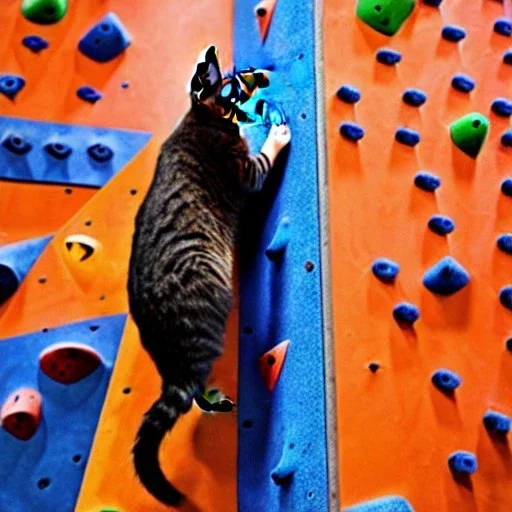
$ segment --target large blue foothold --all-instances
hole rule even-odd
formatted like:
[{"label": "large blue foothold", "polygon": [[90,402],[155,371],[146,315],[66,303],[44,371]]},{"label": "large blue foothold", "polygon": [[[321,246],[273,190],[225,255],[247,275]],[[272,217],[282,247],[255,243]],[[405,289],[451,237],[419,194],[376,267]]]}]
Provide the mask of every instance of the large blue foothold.
[{"label": "large blue foothold", "polygon": [[496,98],[493,102],[491,106],[492,111],[496,114],[502,117],[510,117],[512,114],[512,102],[504,98]]},{"label": "large blue foothold", "polygon": [[109,13],[93,27],[90,30],[81,40],[79,44],[79,50],[88,57],[98,62],[105,63],[115,58],[119,55],[130,45],[131,41],[130,35],[118,17],[113,13]]},{"label": "large blue foothold", "polygon": [[499,299],[501,304],[506,308],[510,310],[512,310],[512,286],[508,285],[507,285],[500,290]]},{"label": "large blue foothold", "polygon": [[358,125],[354,123],[345,122],[341,124],[339,130],[341,135],[345,138],[354,142],[356,142],[364,137],[365,132],[363,128]]},{"label": "large blue foothold", "polygon": [[386,496],[370,501],[358,504],[342,510],[342,512],[414,512],[413,506],[404,498],[397,496]]},{"label": "large blue foothold", "polygon": [[81,99],[85,101],[93,104],[102,98],[102,94],[98,91],[92,87],[88,86],[81,86],[77,91],[77,96]]},{"label": "large blue foothold", "polygon": [[397,64],[401,61],[402,57],[401,53],[397,51],[389,49],[384,48],[377,51],[376,56],[376,60],[380,63],[385,64],[383,65],[393,66]]},{"label": "large blue foothold", "polygon": [[512,234],[504,234],[497,238],[497,246],[499,249],[507,254],[512,254]]},{"label": "large blue foothold", "polygon": [[512,129],[507,129],[503,134],[501,138],[501,144],[506,147],[512,147]]},{"label": "large blue foothold", "polygon": [[385,283],[393,283],[395,279],[399,272],[400,268],[398,264],[393,261],[386,258],[379,258],[375,260],[372,266],[372,271],[376,278]]},{"label": "large blue foothold", "polygon": [[395,306],[393,310],[393,316],[398,323],[404,326],[412,327],[413,324],[418,320],[420,316],[420,312],[417,306],[406,302],[402,302]]},{"label": "large blue foothold", "polygon": [[22,90],[26,83],[24,79],[18,76],[12,75],[2,75],[0,78],[0,93],[12,100],[14,100],[18,93]]},{"label": "large blue foothold", "polygon": [[396,132],[395,137],[396,141],[402,144],[412,147],[416,146],[420,142],[421,138],[418,132],[408,128],[399,128]]},{"label": "large blue foothold", "polygon": [[506,51],[503,56],[503,61],[505,64],[512,65],[512,49],[510,49]]},{"label": "large blue foothold", "polygon": [[466,75],[460,74],[456,74],[453,78],[451,83],[453,88],[460,92],[467,93],[471,92],[475,87],[475,81],[470,77]]},{"label": "large blue foothold", "polygon": [[494,27],[494,32],[501,35],[506,36],[508,37],[512,35],[512,24],[510,20],[506,18],[500,18],[495,22]]},{"label": "large blue foothold", "polygon": [[446,40],[452,42],[458,42],[466,37],[466,33],[463,28],[451,25],[448,25],[443,28],[442,33],[442,37]]},{"label": "large blue foothold", "polygon": [[352,104],[356,103],[361,99],[361,95],[358,89],[352,86],[348,85],[342,85],[338,90],[336,94],[338,98],[342,101],[346,103]]},{"label": "large blue foothold", "polygon": [[407,104],[411,106],[418,107],[422,105],[426,102],[427,98],[426,93],[418,89],[411,89],[406,90],[403,95],[403,101]]},{"label": "large blue foothold", "polygon": [[483,418],[483,422],[487,430],[493,433],[500,435],[505,435],[511,430],[512,426],[512,419],[505,414],[490,410],[486,412]]},{"label": "large blue foothold", "polygon": [[[14,391],[23,387],[39,390],[42,396],[44,421],[31,439],[20,445],[20,441],[0,428],[0,447],[3,461],[0,466],[1,502],[8,505],[9,512],[63,512],[76,510],[76,502],[82,482],[98,421],[104,402],[118,348],[126,322],[126,314],[88,319],[81,322],[55,327],[51,326],[46,332],[37,332],[3,340],[0,344],[0,403],[4,403],[7,397]],[[66,385],[52,379],[40,369],[39,358],[43,351],[64,340],[73,340],[88,347],[99,354],[102,363],[89,375],[75,383]]]},{"label": "large blue foothold", "polygon": [[52,236],[45,237],[30,239],[0,247],[0,305],[13,295],[49,242]]},{"label": "large blue foothold", "polygon": [[266,256],[271,260],[275,260],[281,257],[284,253],[288,244],[290,237],[290,223],[289,218],[285,217],[280,220],[280,221],[273,237],[268,246],[266,247],[265,252]]},{"label": "large blue foothold", "polygon": [[446,235],[452,232],[455,227],[455,223],[448,217],[440,215],[435,215],[430,218],[428,225],[429,229],[435,233],[442,236]]},{"label": "large blue foothold", "polygon": [[502,182],[501,186],[501,190],[503,194],[509,197],[512,197],[512,178],[507,178]]},{"label": "large blue foothold", "polygon": [[441,186],[441,181],[439,177],[433,174],[426,172],[418,172],[415,177],[414,182],[417,187],[425,191],[429,192],[433,192]]},{"label": "large blue foothold", "polygon": [[449,456],[448,462],[449,466],[452,471],[456,473],[470,475],[476,472],[478,468],[477,458],[473,453],[465,451],[456,451]]},{"label": "large blue foothold", "polygon": [[461,385],[461,380],[460,376],[453,372],[449,370],[445,369],[438,369],[432,376],[431,380],[434,385],[441,391],[445,393],[450,394]]},{"label": "large blue foothold", "polygon": [[22,39],[22,44],[34,53],[38,53],[47,48],[48,48],[49,44],[46,40],[39,36],[35,35],[30,35],[32,36],[27,36]]},{"label": "large blue foothold", "polygon": [[452,295],[466,286],[470,282],[470,277],[468,273],[456,260],[449,256],[446,256],[424,273],[423,283],[427,289],[434,293],[446,296]]}]

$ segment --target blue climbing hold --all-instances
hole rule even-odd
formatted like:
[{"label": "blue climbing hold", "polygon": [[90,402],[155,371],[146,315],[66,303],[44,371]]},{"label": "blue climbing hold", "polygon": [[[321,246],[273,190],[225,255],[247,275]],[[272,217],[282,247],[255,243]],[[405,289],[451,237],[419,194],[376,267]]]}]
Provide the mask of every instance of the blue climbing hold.
[{"label": "blue climbing hold", "polygon": [[466,37],[466,33],[463,28],[451,25],[448,25],[443,28],[442,33],[442,37],[446,40],[452,42],[458,42]]},{"label": "blue climbing hold", "polygon": [[361,503],[342,510],[342,512],[414,512],[414,510],[410,503],[404,497],[389,495],[391,496],[385,496],[374,500]]},{"label": "blue climbing hold", "polygon": [[446,235],[452,232],[455,227],[455,223],[448,217],[440,215],[435,215],[430,218],[428,225],[429,229],[435,233],[442,236]]},{"label": "blue climbing hold", "polygon": [[506,340],[506,347],[507,351],[512,352],[512,338],[510,338]]},{"label": "blue climbing hold", "polygon": [[397,51],[389,49],[384,49],[377,50],[376,56],[376,60],[380,63],[385,64],[383,65],[393,66],[397,64],[401,61],[402,57],[401,53]]},{"label": "blue climbing hold", "polygon": [[22,44],[34,53],[38,53],[47,48],[48,48],[49,44],[46,40],[39,36],[35,35],[30,35],[32,36],[27,36],[22,39]]},{"label": "blue climbing hold", "polygon": [[512,65],[512,49],[510,49],[506,51],[503,56],[503,61],[505,64]]},{"label": "blue climbing hold", "polygon": [[453,88],[460,92],[467,93],[471,92],[475,88],[475,84],[474,80],[470,77],[466,75],[460,74],[456,74],[452,79],[451,83]]},{"label": "blue climbing hold", "polygon": [[438,7],[442,2],[442,0],[423,0],[423,1],[426,5],[435,6],[433,7]]},{"label": "blue climbing hold", "polygon": [[88,57],[98,62],[104,63],[109,61],[120,55],[131,43],[131,39],[130,35],[118,17],[113,13],[109,13],[103,18],[83,37],[79,43],[79,50]]},{"label": "blue climbing hold", "polygon": [[93,104],[102,98],[102,94],[95,89],[89,86],[81,86],[77,91],[77,96],[81,99],[85,101]]},{"label": "blue climbing hold", "polygon": [[420,142],[421,138],[418,132],[408,128],[399,128],[396,132],[395,137],[396,141],[402,144],[412,147],[416,146]]},{"label": "blue climbing hold", "polygon": [[494,32],[507,37],[512,35],[512,23],[506,18],[500,18],[495,22],[494,27]]},{"label": "blue climbing hold", "polygon": [[498,98],[493,101],[491,108],[494,113],[502,117],[510,117],[512,114],[512,102],[504,98]]},{"label": "blue climbing hold", "polygon": [[411,326],[418,320],[420,316],[420,312],[417,306],[406,302],[402,302],[395,306],[393,310],[393,316],[398,323],[404,325]]},{"label": "blue climbing hold", "polygon": [[290,237],[290,222],[288,216],[281,219],[278,225],[275,233],[272,239],[269,244],[265,250],[265,253],[268,258],[272,260],[275,260],[281,257],[284,253],[288,244]]},{"label": "blue climbing hold", "polygon": [[512,147],[512,129],[507,129],[503,134],[501,138],[501,142],[503,146],[508,147]]},{"label": "blue climbing hold", "polygon": [[0,93],[12,100],[14,100],[18,93],[22,90],[26,83],[24,79],[18,76],[12,75],[2,75],[0,78]]},{"label": "blue climbing hold", "polygon": [[342,85],[338,90],[336,94],[338,98],[342,101],[346,103],[352,104],[356,103],[361,99],[361,95],[358,89],[352,86],[348,85]]},{"label": "blue climbing hold", "polygon": [[470,277],[468,273],[456,260],[447,255],[432,267],[426,271],[423,277],[423,283],[426,288],[432,292],[438,294],[448,296],[453,294],[465,287],[470,282]]},{"label": "blue climbing hold", "polygon": [[54,143],[49,143],[44,146],[45,151],[54,158],[58,160],[65,160],[70,156],[72,152],[72,148],[68,145],[62,142],[52,142]]},{"label": "blue climbing hold", "polygon": [[364,137],[365,133],[363,128],[358,125],[354,123],[345,122],[341,124],[339,130],[341,135],[345,138],[352,141],[356,142]]},{"label": "blue climbing hold", "polygon": [[88,147],[87,152],[92,159],[99,163],[104,163],[110,160],[114,157],[114,153],[112,149],[105,145],[100,143],[98,143]]},{"label": "blue climbing hold", "polygon": [[0,249],[0,305],[14,294],[27,274],[46,247],[52,237],[48,236],[39,238],[30,239],[15,243],[2,246]]},{"label": "blue climbing hold", "polygon": [[271,478],[276,485],[282,486],[290,482],[298,467],[298,455],[294,443],[284,444],[281,457],[276,467],[271,471]]},{"label": "blue climbing hold", "polygon": [[512,310],[512,286],[508,285],[507,285],[500,290],[500,296],[499,294],[500,303],[506,308],[510,310]]},{"label": "blue climbing hold", "polygon": [[497,242],[497,247],[502,251],[508,254],[512,254],[512,234],[503,234],[498,237]]},{"label": "blue climbing hold", "polygon": [[476,472],[478,468],[477,459],[473,453],[465,451],[458,451],[451,454],[448,460],[448,464],[452,471],[456,473],[460,473],[470,475]]},{"label": "blue climbing hold", "polygon": [[403,95],[403,101],[407,104],[411,106],[418,107],[422,105],[426,102],[427,98],[426,93],[418,89],[411,89],[406,90]]},{"label": "blue climbing hold", "polygon": [[502,182],[501,186],[501,190],[503,194],[509,197],[512,197],[512,178],[507,178]]},{"label": "blue climbing hold", "polygon": [[17,155],[22,156],[28,153],[32,148],[32,144],[25,140],[20,136],[16,134],[9,134],[2,142],[2,146],[10,152]]},{"label": "blue climbing hold", "polygon": [[441,391],[447,394],[452,394],[461,384],[461,380],[460,376],[453,372],[447,369],[439,369],[432,375],[431,380],[435,387]]},{"label": "blue climbing hold", "polygon": [[400,268],[398,264],[393,261],[386,258],[379,258],[375,260],[372,266],[372,271],[376,278],[385,283],[393,283],[395,279],[399,272]]},{"label": "blue climbing hold", "polygon": [[425,191],[429,192],[433,192],[441,186],[441,181],[439,177],[433,174],[426,172],[420,172],[415,175],[414,182],[417,187]]},{"label": "blue climbing hold", "polygon": [[508,416],[504,414],[494,411],[490,410],[486,412],[483,418],[483,422],[487,430],[494,433],[501,435],[505,435],[511,430],[512,426],[512,419]]}]

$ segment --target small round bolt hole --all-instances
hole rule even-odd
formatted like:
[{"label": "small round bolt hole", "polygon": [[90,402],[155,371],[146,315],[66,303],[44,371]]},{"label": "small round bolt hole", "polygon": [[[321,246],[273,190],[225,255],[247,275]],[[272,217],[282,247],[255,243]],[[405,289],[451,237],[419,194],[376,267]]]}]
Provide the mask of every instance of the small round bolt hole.
[{"label": "small round bolt hole", "polygon": [[312,272],[314,270],[314,266],[313,262],[309,261],[308,260],[305,264],[305,268],[307,272]]},{"label": "small round bolt hole", "polygon": [[95,45],[99,45],[101,43],[101,39],[100,38],[96,38],[94,42]]},{"label": "small round bolt hole", "polygon": [[135,195],[137,194],[137,190],[135,189],[131,189],[130,192],[131,195]]},{"label": "small round bolt hole", "polygon": [[106,299],[105,295],[103,295],[99,297],[100,302],[101,301],[104,301]]},{"label": "small round bolt hole", "polygon": [[16,395],[14,399],[14,402],[17,402],[19,399],[19,395]]},{"label": "small round bolt hole", "polygon": [[55,7],[47,7],[44,9],[44,13],[49,16],[53,16],[56,12],[56,11]]},{"label": "small round bolt hole", "polygon": [[246,429],[251,429],[253,426],[253,421],[251,420],[244,420],[242,424],[242,427]]},{"label": "small round bolt hole", "polygon": [[307,494],[307,496],[310,500],[311,499],[314,497],[314,493],[311,491],[310,490]]},{"label": "small round bolt hole", "polygon": [[267,13],[266,9],[262,7],[261,7],[256,10],[256,13],[258,17],[262,17],[266,15]]},{"label": "small round bolt hole", "polygon": [[48,328],[43,328],[42,331],[43,333],[47,333],[48,332]]},{"label": "small round bolt hole", "polygon": [[46,283],[47,279],[47,278],[43,276],[39,278],[39,283],[43,284]]},{"label": "small round bolt hole", "polygon": [[289,447],[290,449],[294,449],[295,448],[295,444],[294,443],[290,443]]},{"label": "small round bolt hole", "polygon": [[[9,79],[5,82],[7,87],[11,87],[14,86],[15,82],[14,80],[10,79]],[[20,143],[15,141],[20,141],[19,137],[12,140],[18,144]]]},{"label": "small round bolt hole", "polygon": [[301,52],[298,56],[298,60],[303,60],[304,58],[304,54],[302,53]]},{"label": "small round bolt hole", "polygon": [[38,481],[37,485],[40,490],[43,490],[49,487],[51,483],[51,480],[48,478],[43,478]]},{"label": "small round bolt hole", "polygon": [[472,124],[474,128],[478,128],[481,124],[481,121],[479,120],[474,120]]},{"label": "small round bolt hole", "polygon": [[276,360],[274,356],[272,355],[268,355],[267,358],[267,363],[269,366],[273,366],[276,362]]},{"label": "small round bolt hole", "polygon": [[303,119],[306,119],[307,117],[308,116],[304,113],[302,113],[300,117]]},{"label": "small round bolt hole", "polygon": [[252,334],[253,332],[253,328],[250,326],[245,326],[243,329],[244,334]]},{"label": "small round bolt hole", "polygon": [[376,11],[379,12],[383,9],[382,8],[380,5],[376,5],[375,8]]},{"label": "small round bolt hole", "polygon": [[87,220],[84,224],[86,225],[84,226],[90,226],[92,225],[92,221],[91,220]]},{"label": "small round bolt hole", "polygon": [[66,188],[64,191],[65,193],[69,195],[73,193],[71,192],[73,192],[71,188]]},{"label": "small round bolt hole", "polygon": [[79,454],[77,454],[72,457],[72,461],[76,464],[77,464],[82,460],[82,456]]},{"label": "small round bolt hole", "polygon": [[98,325],[91,325],[89,328],[91,332],[95,332],[95,331],[99,330],[100,326]]},{"label": "small round bolt hole", "polygon": [[130,394],[131,392],[131,387],[126,387],[122,390],[123,394]]}]

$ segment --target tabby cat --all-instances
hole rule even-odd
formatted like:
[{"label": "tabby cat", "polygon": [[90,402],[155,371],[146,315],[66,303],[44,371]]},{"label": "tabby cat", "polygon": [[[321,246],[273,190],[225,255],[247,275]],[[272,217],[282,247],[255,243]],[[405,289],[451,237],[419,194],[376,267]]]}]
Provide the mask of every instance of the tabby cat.
[{"label": "tabby cat", "polygon": [[248,98],[256,88],[268,85],[268,80],[263,72],[252,69],[222,79],[216,48],[212,46],[202,55],[191,83],[191,108],[161,148],[153,181],[136,217],[130,264],[128,288],[130,311],[138,328],[142,345],[151,357],[162,379],[162,393],[144,416],[133,449],[135,470],[146,489],[158,500],[169,505],[178,505],[184,496],[166,478],[159,465],[159,448],[166,433],[173,427],[179,416],[190,409],[194,397],[203,391],[214,361],[222,352],[226,320],[232,304],[232,252],[237,236],[240,214],[247,192],[259,190],[281,149],[289,143],[291,135],[287,124],[273,125],[260,153],[251,157],[236,120],[245,116],[237,104]]}]

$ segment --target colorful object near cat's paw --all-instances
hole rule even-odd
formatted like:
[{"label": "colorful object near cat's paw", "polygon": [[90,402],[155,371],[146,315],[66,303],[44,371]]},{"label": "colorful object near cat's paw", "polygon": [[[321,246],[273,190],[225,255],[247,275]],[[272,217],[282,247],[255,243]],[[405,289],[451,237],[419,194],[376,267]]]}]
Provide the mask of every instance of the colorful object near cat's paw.
[{"label": "colorful object near cat's paw", "polygon": [[23,0],[21,8],[24,17],[30,21],[39,24],[53,24],[61,20],[66,13],[68,6],[68,0]]},{"label": "colorful object near cat's paw", "polygon": [[2,427],[12,435],[17,438],[25,441],[31,438],[37,430],[40,423],[42,398],[38,391],[27,388],[23,388],[16,391],[9,396],[3,405],[0,414]]},{"label": "colorful object near cat's paw", "polygon": [[276,4],[278,0],[262,0],[255,6],[254,13],[257,19],[260,35],[262,42],[264,42],[267,36]]},{"label": "colorful object near cat's paw", "polygon": [[221,391],[216,388],[209,388],[203,393],[195,396],[195,401],[199,408],[206,412],[231,412],[236,406],[233,401],[226,397]]},{"label": "colorful object near cat's paw", "polygon": [[289,241],[290,237],[290,223],[289,218],[285,217],[280,220],[280,221],[273,237],[269,244],[265,250],[265,253],[268,258],[272,260],[275,260],[283,256]]},{"label": "colorful object near cat's paw", "polygon": [[358,504],[342,510],[342,512],[414,512],[414,510],[407,500],[398,496],[385,496],[380,498]]},{"label": "colorful object near cat's paw", "polygon": [[25,80],[19,76],[11,75],[4,75],[0,77],[0,93],[12,100],[14,100],[18,93],[22,90],[25,85]]},{"label": "colorful object near cat's paw", "polygon": [[110,61],[119,56],[131,43],[131,37],[119,18],[113,13],[109,13],[103,18],[93,27],[89,31],[79,42],[79,51],[93,60],[103,63]]},{"label": "colorful object near cat's paw", "polygon": [[465,451],[458,451],[451,454],[448,461],[449,466],[452,471],[456,473],[460,473],[470,475],[476,472],[478,468],[477,458],[473,453]]},{"label": "colorful object near cat's paw", "polygon": [[63,255],[65,260],[73,276],[79,284],[85,287],[89,286],[93,280],[96,278],[102,252],[102,244],[97,240],[87,235],[79,234],[76,234],[65,237]]},{"label": "colorful object near cat's paw", "polygon": [[423,285],[432,292],[441,295],[447,296],[452,295],[466,286],[470,282],[470,277],[468,273],[456,260],[449,256],[442,259],[432,267],[423,275]]},{"label": "colorful object near cat's paw", "polygon": [[415,0],[359,0],[356,12],[358,17],[363,21],[376,30],[386,35],[393,35],[399,30],[402,25],[411,14],[415,6]]},{"label": "colorful object near cat's paw", "polygon": [[432,376],[431,380],[435,387],[446,394],[450,394],[454,392],[461,384],[461,378],[455,373],[449,370],[445,369],[438,369]]},{"label": "colorful object near cat's paw", "polygon": [[39,359],[40,368],[43,373],[53,380],[62,384],[72,384],[79,381],[93,373],[102,363],[101,357],[95,350],[88,346],[83,344],[71,342],[62,342],[50,346],[41,353]]},{"label": "colorful object near cat's paw", "polygon": [[473,158],[477,157],[483,145],[489,130],[489,122],[486,117],[481,114],[475,112],[466,115],[451,124],[450,130],[452,141],[459,149],[469,156]]},{"label": "colorful object near cat's paw", "polygon": [[258,363],[261,375],[269,391],[273,391],[276,385],[282,370],[286,356],[290,340],[285,340],[261,356]]}]

